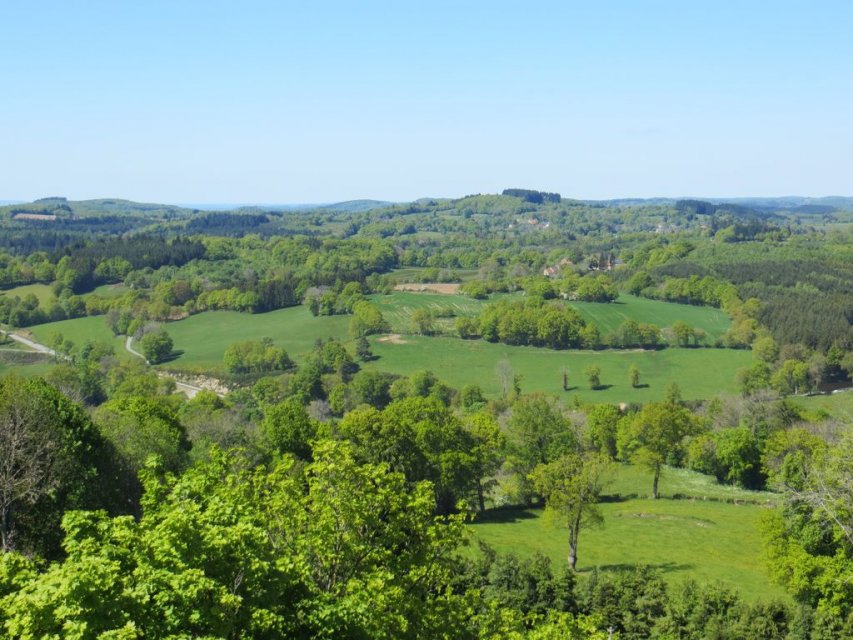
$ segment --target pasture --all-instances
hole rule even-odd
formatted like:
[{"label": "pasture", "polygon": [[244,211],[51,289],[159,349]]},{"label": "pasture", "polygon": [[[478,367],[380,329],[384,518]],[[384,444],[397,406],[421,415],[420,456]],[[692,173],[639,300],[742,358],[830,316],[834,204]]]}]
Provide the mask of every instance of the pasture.
[{"label": "pasture", "polygon": [[[652,479],[645,472],[630,466],[618,466],[613,485],[604,493],[608,495],[600,506],[604,519],[602,527],[582,529],[579,541],[578,568],[583,573],[597,567],[606,571],[621,571],[642,564],[657,568],[667,581],[673,583],[692,578],[704,583],[718,581],[739,589],[747,600],[788,599],[783,590],[771,583],[763,564],[758,522],[768,507],[757,504],[732,503],[709,499],[715,492],[712,479],[688,471],[667,469],[661,480],[662,498],[656,500],[623,496],[647,491]],[[546,517],[541,509],[498,509],[481,514],[470,527],[474,537],[502,552],[514,552],[524,557],[540,551],[559,567],[567,561],[567,533],[555,519]],[[771,494],[757,494],[719,486],[728,499],[755,499],[759,502],[772,503],[776,497]],[[689,499],[670,499],[676,494],[693,496]],[[637,478],[645,480],[636,486]]]},{"label": "pasture", "polygon": [[[658,351],[628,350],[564,351],[489,343],[481,340],[403,335],[393,342],[374,337],[372,341],[373,351],[377,358],[366,367],[406,375],[425,369],[432,370],[440,379],[457,388],[470,383],[478,384],[488,397],[497,397],[503,392],[497,371],[499,362],[507,361],[515,374],[521,376],[521,389],[526,393],[537,391],[561,397],[568,401],[577,398],[584,402],[648,402],[662,399],[670,383],[677,382],[685,399],[708,398],[719,394],[736,392],[735,376],[738,369],[751,363],[751,352],[722,349],[666,349]],[[601,389],[590,390],[584,371],[591,364],[601,368]],[[627,370],[633,364],[639,368],[641,387],[631,388]],[[568,369],[569,392],[562,389],[562,368]]]},{"label": "pasture", "polygon": [[267,337],[286,350],[297,363],[311,350],[318,339],[334,338],[344,341],[349,341],[348,328],[351,316],[312,316],[307,307],[301,306],[252,315],[230,311],[207,312],[167,324],[166,328],[173,341],[178,357],[164,365],[164,367],[197,371],[223,372],[223,356],[226,349],[231,343],[248,340],[258,340]]},{"label": "pasture", "polygon": [[37,284],[26,285],[4,290],[0,290],[0,297],[6,296],[12,298],[16,296],[23,298],[30,294],[35,295],[39,302],[39,305],[43,308],[48,307],[55,299],[52,288],[46,284]]},{"label": "pasture", "polygon": [[24,335],[30,333],[36,341],[49,346],[56,335],[61,333],[64,338],[71,341],[78,347],[88,341],[110,344],[114,349],[116,357],[127,358],[133,357],[124,350],[124,337],[114,335],[107,325],[105,316],[91,316],[68,320],[58,321],[30,327],[18,332]]},{"label": "pasture", "polygon": [[[577,310],[584,320],[597,326],[602,336],[614,331],[628,318],[644,323],[653,323],[661,328],[668,327],[678,320],[682,320],[692,327],[704,330],[707,336],[707,342],[711,343],[729,328],[730,319],[722,310],[712,308],[664,302],[623,294],[613,303],[600,303],[572,301],[567,303]],[[472,316],[478,314],[484,306],[501,299],[520,299],[523,294],[493,294],[489,300],[476,300],[463,295],[399,291],[387,296],[372,296],[371,300],[378,306],[396,333],[410,333],[414,331],[414,325],[411,320],[412,313],[418,309],[430,309],[438,318],[436,324],[443,334],[454,333],[453,324],[456,316]]]}]

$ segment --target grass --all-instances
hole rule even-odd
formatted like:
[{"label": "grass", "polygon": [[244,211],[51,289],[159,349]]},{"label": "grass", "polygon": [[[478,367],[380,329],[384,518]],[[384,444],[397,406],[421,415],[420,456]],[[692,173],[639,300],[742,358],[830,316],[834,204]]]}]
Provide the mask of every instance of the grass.
[{"label": "grass", "polygon": [[0,290],[0,297],[4,296],[13,297],[18,296],[23,299],[26,295],[31,294],[35,295],[38,300],[41,307],[45,309],[55,298],[51,287],[46,284],[30,284],[4,290]]},{"label": "grass", "polygon": [[[454,338],[403,336],[404,345],[372,339],[373,351],[378,357],[368,367],[405,375],[424,369],[431,369],[440,379],[457,388],[469,383],[477,383],[487,396],[496,397],[502,392],[496,370],[499,361],[508,360],[515,374],[521,375],[521,389],[526,393],[537,391],[552,394],[570,400],[576,397],[585,402],[646,402],[662,399],[670,383],[677,382],[685,399],[709,398],[724,392],[736,393],[735,373],[751,361],[751,352],[720,349],[667,349],[659,351],[560,351],[531,347],[516,347],[476,340],[465,341]],[[585,367],[595,364],[601,368],[602,389],[590,390],[584,373]],[[628,379],[628,368],[634,363],[640,370],[642,388],[631,388]],[[570,392],[562,391],[562,370],[568,368]]]},{"label": "grass", "polygon": [[165,365],[169,368],[200,370],[219,372],[224,371],[223,358],[225,349],[232,343],[247,340],[259,340],[267,336],[284,349],[298,363],[303,356],[311,351],[317,339],[333,337],[343,341],[349,341],[348,328],[351,316],[331,316],[313,317],[305,306],[300,306],[254,315],[228,311],[205,312],[167,325],[167,330],[174,342],[174,349],[181,354]]},{"label": "grass", "polygon": [[0,358],[0,377],[9,374],[13,374],[27,378],[32,377],[45,375],[55,364],[47,357],[42,361],[29,364],[9,363]]},{"label": "grass", "polygon": [[108,327],[103,316],[92,316],[60,321],[34,326],[19,332],[25,334],[29,331],[38,342],[49,346],[54,336],[61,333],[65,339],[69,339],[78,347],[87,341],[106,343],[113,346],[117,357],[122,358],[132,358],[124,349],[124,337],[115,337]]},{"label": "grass", "polygon": [[[604,502],[600,505],[604,520],[603,527],[583,529],[580,534],[578,569],[584,573],[595,567],[608,571],[626,570],[641,563],[657,568],[668,582],[677,583],[689,577],[703,583],[719,581],[739,589],[744,597],[750,600],[788,597],[781,588],[771,583],[763,564],[758,523],[766,507],[753,504],[738,504],[700,499],[708,479],[686,479],[690,472],[676,473],[669,469],[661,481],[662,494],[667,495],[698,487],[697,499],[658,499],[636,498]],[[567,552],[566,531],[539,509],[487,511],[470,527],[476,539],[482,540],[501,552],[514,552],[525,557],[541,551],[558,566],[565,562]],[[619,467],[611,492],[630,484],[644,473],[631,467]],[[766,502],[773,502],[772,494],[760,494]],[[651,479],[646,476],[644,485],[651,486]]]},{"label": "grass", "polygon": [[823,395],[804,397],[795,397],[789,398],[792,402],[814,416],[816,420],[828,416],[833,419],[848,423],[853,423],[853,390],[829,395]]},{"label": "grass", "polygon": [[[704,330],[710,343],[720,336],[730,327],[730,318],[719,309],[657,301],[629,295],[621,295],[618,300],[612,303],[570,302],[586,321],[595,324],[603,335],[613,332],[627,319],[631,318],[639,322],[655,324],[662,328],[670,326],[677,320],[682,320],[692,327]],[[463,295],[408,292],[396,292],[388,296],[374,296],[372,299],[392,326],[392,330],[398,333],[408,333],[413,331],[412,312],[417,309],[429,309],[436,313],[451,311],[457,316],[469,316],[478,314],[485,305],[501,299],[520,298],[522,294],[494,295],[489,300],[476,300]],[[454,318],[437,320],[439,327],[453,333]]]},{"label": "grass", "polygon": [[571,305],[578,310],[585,320],[594,324],[598,327],[602,335],[615,331],[624,320],[631,318],[639,322],[655,324],[661,328],[671,326],[676,320],[681,320],[694,328],[700,328],[705,331],[709,342],[721,336],[730,327],[730,319],[724,311],[713,308],[664,302],[623,294],[615,302],[607,304],[587,302],[572,302]]},{"label": "grass", "polygon": [[120,297],[130,289],[124,285],[125,284],[106,284],[98,286],[86,295],[96,295],[105,298],[113,298]]}]

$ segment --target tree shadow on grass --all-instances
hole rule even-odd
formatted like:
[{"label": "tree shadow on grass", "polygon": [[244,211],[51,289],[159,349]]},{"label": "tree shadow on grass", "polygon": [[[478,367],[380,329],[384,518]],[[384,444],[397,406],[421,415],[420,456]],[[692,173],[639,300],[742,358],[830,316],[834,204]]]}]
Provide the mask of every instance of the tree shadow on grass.
[{"label": "tree shadow on grass", "polygon": [[638,389],[642,389],[649,388],[649,386],[651,385],[643,383],[645,384],[638,384],[633,386],[633,388]]},{"label": "tree shadow on grass", "polygon": [[601,391],[609,389],[613,387],[613,385],[611,384],[606,384],[604,385],[598,385],[592,389],[596,391]]},{"label": "tree shadow on grass", "polygon": [[626,573],[631,572],[642,566],[657,570],[663,573],[669,573],[677,571],[686,571],[695,568],[695,564],[687,563],[664,562],[662,563],[638,564],[624,563],[620,563],[604,565],[599,565],[596,567],[583,568],[582,572],[589,572],[596,568],[603,571]]},{"label": "tree shadow on grass", "polygon": [[173,350],[168,356],[158,363],[159,364],[167,363],[176,360],[182,356],[186,351],[179,349],[177,350]]},{"label": "tree shadow on grass", "polygon": [[535,514],[526,509],[518,508],[499,508],[476,514],[473,524],[507,524],[536,518]]}]

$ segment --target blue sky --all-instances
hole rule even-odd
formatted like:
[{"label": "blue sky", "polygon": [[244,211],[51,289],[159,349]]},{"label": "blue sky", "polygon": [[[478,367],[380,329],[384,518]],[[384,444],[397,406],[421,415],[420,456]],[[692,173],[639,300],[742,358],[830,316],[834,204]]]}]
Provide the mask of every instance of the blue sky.
[{"label": "blue sky", "polygon": [[804,195],[853,195],[853,1],[634,2],[332,2],[102,1],[22,2],[0,0],[0,198],[116,197],[165,202],[327,202],[357,198],[408,200],[423,196],[458,196],[513,186],[558,191],[570,197]]}]

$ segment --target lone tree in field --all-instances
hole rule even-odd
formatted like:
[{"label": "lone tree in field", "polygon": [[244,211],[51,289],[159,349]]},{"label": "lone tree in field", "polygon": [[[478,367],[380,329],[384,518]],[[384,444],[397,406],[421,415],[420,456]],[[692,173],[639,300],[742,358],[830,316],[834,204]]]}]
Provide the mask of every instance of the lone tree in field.
[{"label": "lone tree in field", "polygon": [[584,370],[588,378],[589,382],[590,388],[594,390],[599,389],[601,385],[600,378],[601,370],[599,366],[591,365]]},{"label": "lone tree in field", "polygon": [[637,366],[632,364],[629,368],[629,379],[630,383],[633,388],[637,388],[640,383],[640,372]]},{"label": "lone tree in field", "polygon": [[662,470],[667,458],[678,450],[684,437],[696,433],[700,430],[700,422],[688,409],[673,403],[649,403],[632,418],[620,422],[617,438],[617,448],[622,459],[631,459],[653,472],[653,498],[658,498],[658,485]]},{"label": "lone tree in field", "polygon": [[579,534],[582,527],[601,523],[603,519],[597,505],[604,483],[605,476],[610,464],[606,457],[598,454],[567,453],[551,463],[538,465],[531,476],[535,489],[545,498],[547,515],[559,519],[569,530],[569,549],[567,561],[572,572],[576,570]]},{"label": "lone tree in field", "polygon": [[564,367],[562,370],[562,387],[564,391],[568,391],[569,389],[568,370]]},{"label": "lone tree in field", "polygon": [[171,355],[173,348],[173,340],[165,330],[161,329],[155,332],[148,333],[143,337],[140,343],[142,353],[148,362],[152,364],[160,363],[164,361]]}]

